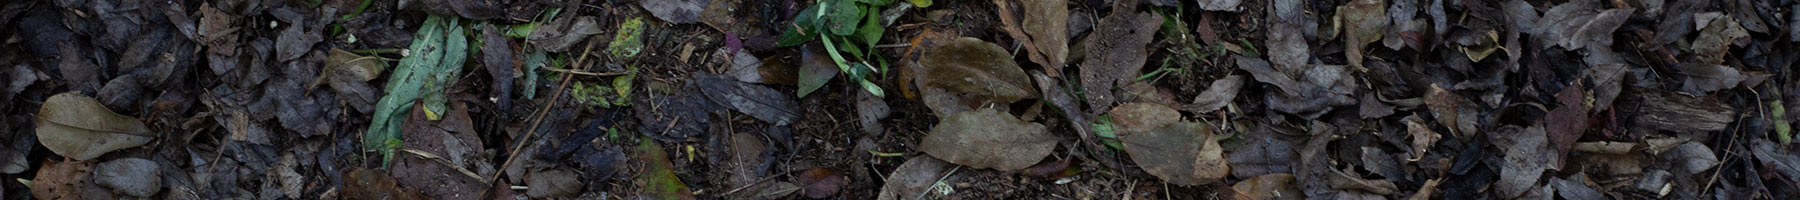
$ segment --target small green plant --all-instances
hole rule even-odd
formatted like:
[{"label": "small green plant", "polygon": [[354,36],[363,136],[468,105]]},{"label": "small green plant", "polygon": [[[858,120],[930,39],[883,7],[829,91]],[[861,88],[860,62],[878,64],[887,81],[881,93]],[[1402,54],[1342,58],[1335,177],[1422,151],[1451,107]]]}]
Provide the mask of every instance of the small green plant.
[{"label": "small green plant", "polygon": [[[821,44],[837,66],[852,82],[856,82],[869,92],[877,96],[884,96],[883,90],[868,79],[874,75],[884,74],[887,65],[884,59],[875,54],[874,47],[881,38],[884,30],[880,22],[880,7],[893,3],[895,0],[823,0],[805,9],[795,17],[794,22],[781,36],[778,45],[783,47],[804,44],[817,40]],[[801,96],[805,95],[806,91],[802,91]]]}]

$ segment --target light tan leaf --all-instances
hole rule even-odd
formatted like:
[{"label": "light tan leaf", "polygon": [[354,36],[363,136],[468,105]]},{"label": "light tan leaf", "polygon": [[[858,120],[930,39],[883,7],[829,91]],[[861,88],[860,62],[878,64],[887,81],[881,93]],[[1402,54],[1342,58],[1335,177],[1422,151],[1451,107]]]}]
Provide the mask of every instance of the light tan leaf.
[{"label": "light tan leaf", "polygon": [[958,113],[945,118],[934,127],[929,135],[922,139],[919,149],[928,154],[949,162],[977,168],[991,168],[1008,171],[1022,169],[1035,164],[1051,153],[1057,142],[1053,136],[1048,135],[1044,126],[1038,123],[1021,121],[1010,115],[993,108],[988,108]]},{"label": "light tan leaf", "polygon": [[107,109],[93,98],[73,92],[54,95],[46,100],[38,113],[36,131],[39,142],[56,154],[79,160],[92,159],[111,151],[143,145],[155,138],[150,129],[141,122],[132,117],[117,114]]}]

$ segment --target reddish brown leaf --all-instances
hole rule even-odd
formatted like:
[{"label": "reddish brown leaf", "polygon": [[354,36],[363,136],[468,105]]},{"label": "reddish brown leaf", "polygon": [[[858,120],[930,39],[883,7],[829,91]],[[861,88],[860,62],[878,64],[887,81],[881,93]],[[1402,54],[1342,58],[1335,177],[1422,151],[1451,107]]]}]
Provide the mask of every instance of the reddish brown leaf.
[{"label": "reddish brown leaf", "polygon": [[1549,139],[1553,148],[1556,148],[1551,157],[1552,162],[1550,166],[1551,169],[1559,169],[1562,165],[1566,154],[1587,128],[1587,108],[1584,103],[1586,96],[1579,84],[1563,88],[1564,90],[1556,94],[1558,107],[1550,111],[1545,118],[1545,122],[1548,127]]},{"label": "reddish brown leaf", "polygon": [[802,172],[798,177],[797,183],[801,185],[803,194],[808,198],[821,199],[835,195],[838,191],[847,181],[845,177],[837,171],[827,168],[819,167],[815,167]]}]

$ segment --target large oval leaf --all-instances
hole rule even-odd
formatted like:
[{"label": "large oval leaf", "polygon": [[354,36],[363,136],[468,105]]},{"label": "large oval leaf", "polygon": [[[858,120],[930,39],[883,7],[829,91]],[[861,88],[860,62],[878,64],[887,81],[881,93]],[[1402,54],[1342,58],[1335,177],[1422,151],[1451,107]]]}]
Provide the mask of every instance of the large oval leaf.
[{"label": "large oval leaf", "polygon": [[46,100],[38,113],[35,130],[40,143],[58,155],[79,160],[92,159],[111,151],[143,145],[152,140],[153,136],[150,129],[141,122],[132,117],[117,114],[107,109],[93,98],[73,92],[54,95]]},{"label": "large oval leaf", "polygon": [[1223,150],[1214,138],[1212,126],[1204,123],[1190,122],[1179,122],[1146,132],[1121,135],[1121,138],[1130,157],[1147,172],[1170,183],[1181,185],[1195,185],[1212,183],[1221,179],[1230,173],[1223,155]]},{"label": "large oval leaf", "polygon": [[1057,141],[1046,133],[1046,128],[1041,124],[1022,121],[1008,114],[993,108],[988,108],[954,114],[939,122],[923,140],[920,145],[920,150],[949,162],[977,168],[992,168],[1002,170],[1014,170],[1026,168],[1038,162],[1051,153]]}]

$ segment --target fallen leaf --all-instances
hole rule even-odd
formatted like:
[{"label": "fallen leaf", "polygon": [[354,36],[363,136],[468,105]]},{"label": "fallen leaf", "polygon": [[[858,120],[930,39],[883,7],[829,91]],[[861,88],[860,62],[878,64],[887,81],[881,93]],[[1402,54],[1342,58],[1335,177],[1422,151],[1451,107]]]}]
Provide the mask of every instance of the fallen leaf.
[{"label": "fallen leaf", "polygon": [[701,90],[709,99],[722,105],[728,105],[740,112],[748,114],[760,120],[778,125],[788,125],[796,121],[800,114],[798,103],[790,97],[770,88],[753,84],[741,82],[721,76],[709,74],[700,74],[695,77]]},{"label": "fallen leaf", "polygon": [[645,163],[646,168],[638,173],[637,180],[644,183],[642,194],[659,199],[674,199],[691,200],[696,198],[686,185],[674,175],[673,166],[669,160],[666,152],[650,138],[642,138],[637,148],[639,154],[637,158],[640,163]]},{"label": "fallen leaf", "polygon": [[500,113],[510,113],[511,106],[515,67],[514,63],[515,55],[511,41],[505,37],[503,33],[492,24],[483,24],[481,28],[483,37],[481,51],[483,53],[482,62],[483,67],[490,76],[492,97],[496,98],[496,106]]},{"label": "fallen leaf", "polygon": [[140,158],[125,158],[100,163],[94,170],[94,182],[100,185],[111,189],[120,194],[140,198],[151,197],[162,190],[162,177],[159,173],[159,166],[156,162]]},{"label": "fallen leaf", "polygon": [[364,148],[380,152],[384,157],[383,163],[387,163],[400,143],[402,124],[418,99],[422,99],[426,110],[431,112],[442,113],[448,110],[444,104],[445,100],[446,84],[451,83],[457,78],[466,55],[466,39],[456,19],[446,19],[440,16],[430,16],[419,30],[408,51],[413,53],[401,60],[388,79],[383,92],[387,93],[378,101],[371,124],[363,139]]},{"label": "fallen leaf", "polygon": [[529,197],[534,198],[561,198],[574,197],[579,194],[585,185],[580,179],[581,176],[571,171],[559,169],[548,169],[550,170],[536,171],[528,175],[527,180],[527,185],[530,189],[526,192]]},{"label": "fallen leaf", "polygon": [[1714,155],[1714,151],[1703,144],[1696,142],[1687,142],[1675,147],[1671,150],[1658,153],[1662,160],[1673,162],[1675,168],[1671,169],[1681,173],[1696,173],[1703,172],[1720,164],[1720,160]]},{"label": "fallen leaf", "polygon": [[834,78],[841,71],[827,54],[823,48],[816,48],[811,45],[804,45],[801,49],[802,52],[800,69],[799,69],[797,82],[799,87],[797,97],[804,97],[822,87],[830,80]]},{"label": "fallen leaf", "polygon": [[1384,1],[1376,0],[1355,0],[1337,8],[1337,15],[1333,18],[1342,21],[1337,24],[1342,24],[1346,33],[1344,35],[1346,56],[1351,66],[1361,67],[1363,62],[1365,47],[1369,44],[1380,40],[1385,32],[1389,21]]},{"label": "fallen leaf", "polygon": [[[25,126],[16,126],[12,127],[0,126],[0,131],[10,131],[11,134],[6,134],[0,135],[0,174],[19,174],[31,168],[32,164],[29,160],[30,153],[38,146],[38,140],[33,127]],[[6,118],[0,120],[5,120],[3,123],[23,125],[27,123],[25,117],[21,116],[20,117]]]},{"label": "fallen leaf", "polygon": [[880,120],[889,116],[891,111],[889,105],[880,97],[865,91],[863,92],[857,92],[856,107],[860,126],[865,134],[876,135],[883,133],[884,129]]},{"label": "fallen leaf", "polygon": [[[918,64],[925,68],[919,84],[925,97],[922,101],[939,116],[946,116],[973,108],[982,107],[991,103],[1006,104],[1026,99],[1039,97],[1029,77],[1012,59],[1005,49],[997,45],[977,39],[964,37],[925,50],[925,55]],[[975,97],[964,97],[966,93]]]},{"label": "fallen leaf", "polygon": [[1747,78],[1743,72],[1731,67],[1714,64],[1684,63],[1676,66],[1677,71],[1682,77],[1681,79],[1682,91],[1695,96],[1705,95],[1715,90],[1734,88]]},{"label": "fallen leaf", "polygon": [[722,56],[728,56],[730,63],[730,67],[725,74],[740,81],[751,83],[774,84],[795,85],[797,80],[798,68],[787,63],[778,57],[771,57],[766,59],[757,57],[748,51],[738,51],[732,53],[725,49],[720,49],[714,52]]},{"label": "fallen leaf", "polygon": [[[1061,84],[1062,82],[1041,72],[1034,71],[1030,72],[1038,87],[1040,94],[1043,94],[1044,100],[1057,107],[1084,142],[1093,143],[1092,134],[1089,130],[1093,125],[1090,119],[1086,112],[1082,112],[1079,102],[1073,96],[1068,93],[1068,89]],[[1094,148],[1101,148],[1097,146],[1091,146]]]},{"label": "fallen leaf", "polygon": [[1180,122],[1171,124],[1146,132],[1121,134],[1120,138],[1131,158],[1146,171],[1169,183],[1189,186],[1213,183],[1222,179],[1231,172],[1213,130],[1210,124],[1191,122]]},{"label": "fallen leaf", "polygon": [[920,196],[930,196],[935,193],[925,192],[941,180],[945,182],[956,182],[956,177],[945,174],[953,165],[930,156],[915,156],[899,166],[889,175],[877,196],[877,200],[906,200],[924,198]]},{"label": "fallen leaf", "polygon": [[1430,199],[1437,189],[1442,182],[1442,179],[1429,179],[1421,186],[1419,190],[1407,198],[1407,200],[1426,200]]},{"label": "fallen leaf", "polygon": [[606,51],[615,58],[628,58],[633,57],[643,50],[645,45],[643,41],[643,36],[645,28],[642,18],[632,18],[619,25],[620,26],[611,42],[609,42]]},{"label": "fallen leaf", "polygon": [[1275,173],[1269,174],[1261,175],[1244,180],[1233,185],[1232,189],[1247,196],[1252,200],[1260,200],[1281,199],[1286,200],[1301,199],[1305,199],[1305,195],[1298,186],[1293,174],[1285,173]]},{"label": "fallen leaf", "polygon": [[505,1],[466,0],[401,0],[396,4],[403,10],[424,11],[432,14],[443,15],[453,15],[476,20],[500,18],[507,13]]},{"label": "fallen leaf", "polygon": [[993,108],[986,108],[954,114],[942,119],[922,140],[918,147],[921,151],[949,162],[977,168],[991,168],[1008,171],[1026,168],[1040,161],[1051,153],[1057,142],[1054,137],[1047,134],[1045,126],[1032,122],[1026,122]]},{"label": "fallen leaf", "polygon": [[1711,24],[1704,26],[1699,36],[1692,42],[1691,51],[1699,55],[1700,61],[1707,64],[1723,64],[1726,60],[1726,55],[1734,42],[1740,38],[1748,37],[1750,36],[1740,24],[1737,19],[1730,17],[1722,17],[1721,19],[1711,20]]},{"label": "fallen leaf", "polygon": [[1241,3],[1241,0],[1199,0],[1198,4],[1201,9],[1212,11],[1217,11],[1234,12],[1238,11],[1238,7]]},{"label": "fallen leaf", "polygon": [[1426,93],[1424,98],[1424,102],[1439,124],[1448,128],[1453,135],[1463,136],[1465,132],[1474,130],[1463,130],[1458,126],[1460,114],[1460,105],[1468,102],[1460,96],[1433,84]]},{"label": "fallen leaf", "polygon": [[1062,77],[1061,69],[1068,56],[1068,28],[1069,10],[1066,2],[1058,1],[993,1],[998,7],[999,16],[1008,34],[1024,45],[1030,60],[1043,66],[1047,75],[1054,77]]},{"label": "fallen leaf", "polygon": [[818,199],[822,199],[830,197],[838,193],[839,189],[847,183],[847,178],[838,172],[829,168],[815,167],[804,171],[797,176],[797,182],[801,187],[801,193],[808,198]]},{"label": "fallen leaf", "polygon": [[1237,96],[1244,83],[1242,75],[1233,75],[1213,81],[1207,89],[1195,97],[1191,104],[1183,107],[1183,110],[1200,113],[1208,113],[1223,108],[1231,103]]},{"label": "fallen leaf", "polygon": [[48,160],[39,168],[29,192],[32,197],[39,199],[84,199],[84,194],[78,188],[85,184],[91,184],[90,171],[93,166],[92,162]]},{"label": "fallen leaf", "polygon": [[1499,180],[1493,186],[1500,196],[1509,198],[1524,195],[1526,191],[1540,186],[1538,182],[1546,169],[1551,167],[1552,150],[1548,143],[1546,132],[1542,126],[1534,126],[1526,128],[1514,126],[1506,126],[1491,132],[1489,139],[1494,141],[1494,145],[1502,147],[1505,151],[1501,165]]},{"label": "fallen leaf", "polygon": [[1181,121],[1181,116],[1179,112],[1164,105],[1151,103],[1126,103],[1115,107],[1108,112],[1119,126],[1120,135],[1125,135],[1146,132],[1166,126]]},{"label": "fallen leaf", "polygon": [[[646,97],[634,99],[636,106],[632,106],[635,115],[641,124],[638,128],[640,134],[664,141],[685,141],[691,138],[697,138],[706,135],[712,121],[708,113],[716,109],[715,104],[709,101],[707,95],[682,95],[666,94],[658,92],[650,92]],[[686,94],[703,94],[697,83],[691,83],[692,85],[682,87],[678,92]]]},{"label": "fallen leaf", "polygon": [[360,56],[350,52],[339,49],[333,49],[327,58],[325,69],[309,88],[318,86],[320,84],[327,84],[337,94],[338,98],[359,112],[368,112],[373,111],[375,105],[383,94],[381,91],[368,83],[368,81],[378,78],[382,71],[386,70],[387,65],[381,58],[373,56]]},{"label": "fallen leaf", "polygon": [[1572,85],[1555,94],[1558,106],[1547,113],[1544,120],[1549,136],[1550,147],[1555,148],[1550,153],[1550,169],[1559,169],[1563,166],[1566,155],[1578,139],[1580,139],[1588,128],[1588,110],[1585,103],[1586,99],[1586,94],[1580,85]]},{"label": "fallen leaf", "polygon": [[534,46],[539,49],[551,52],[563,52],[591,35],[601,33],[602,29],[600,28],[596,18],[592,16],[581,16],[569,15],[542,25],[536,28],[526,40],[529,46]]},{"label": "fallen leaf", "polygon": [[1333,110],[1335,106],[1354,105],[1357,101],[1349,96],[1354,95],[1354,79],[1347,66],[1337,65],[1320,65],[1302,68],[1291,68],[1287,69],[1271,67],[1270,62],[1256,58],[1234,55],[1238,68],[1250,72],[1255,80],[1276,86],[1281,92],[1265,92],[1267,103],[1271,109],[1287,113],[1299,115],[1308,118],[1315,118],[1329,111]]},{"label": "fallen leaf", "polygon": [[[477,177],[468,176],[464,172],[478,169],[479,174],[491,174],[494,169],[478,149],[485,148],[475,130],[465,105],[458,103],[438,121],[429,120],[423,104],[414,104],[413,108],[403,125],[402,134],[404,151],[424,152],[438,158],[432,158],[415,154],[397,157],[391,166],[390,172],[400,186],[417,189],[427,197],[438,199],[470,199],[479,198],[476,193],[487,186]],[[450,162],[438,162],[446,159]]]},{"label": "fallen leaf", "polygon": [[279,40],[276,40],[277,61],[287,61],[299,58],[312,50],[312,45],[325,40],[321,35],[321,30],[316,30],[306,31],[303,25],[297,24],[293,24],[280,33]]},{"label": "fallen leaf", "polygon": [[1080,66],[1081,81],[1092,113],[1110,109],[1113,103],[1118,101],[1114,92],[1115,86],[1124,86],[1135,80],[1148,58],[1149,54],[1145,45],[1149,44],[1165,19],[1160,15],[1143,12],[1135,12],[1139,2],[1135,0],[1119,0],[1114,2],[1113,9],[1128,12],[1116,12],[1100,20],[1095,30],[1084,42],[1084,52],[1086,61]]},{"label": "fallen leaf", "polygon": [[1557,45],[1569,50],[1575,50],[1590,46],[1609,46],[1612,42],[1612,32],[1623,24],[1630,17],[1634,10],[1630,8],[1617,8],[1596,12],[1598,1],[1577,1],[1558,5],[1548,10],[1536,24],[1538,32],[1532,36],[1541,37],[1540,47],[1547,48],[1551,45]]},{"label": "fallen leaf", "polygon": [[1401,120],[1406,123],[1408,136],[1411,138],[1410,147],[1412,157],[1407,159],[1410,161],[1418,161],[1423,158],[1432,145],[1443,137],[1442,135],[1433,131],[1427,123],[1416,114],[1405,117]]},{"label": "fallen leaf", "polygon": [[1585,184],[1561,178],[1552,178],[1548,184],[1555,189],[1558,195],[1565,199],[1605,199],[1608,197]]},{"label": "fallen leaf", "polygon": [[59,155],[78,160],[89,160],[115,150],[135,147],[149,143],[156,135],[143,123],[132,117],[117,114],[111,111],[92,98],[73,92],[56,94],[45,100],[38,113],[35,130],[39,143]]},{"label": "fallen leaf", "polygon": [[1333,188],[1346,191],[1339,193],[1350,192],[1349,190],[1358,190],[1379,195],[1391,194],[1397,191],[1397,187],[1392,181],[1386,180],[1374,180],[1362,178],[1339,170],[1331,169],[1329,173],[1328,184]]},{"label": "fallen leaf", "polygon": [[717,0],[660,0],[656,1],[643,1],[638,3],[645,9],[656,17],[675,24],[682,24],[699,22],[700,15],[711,2]]},{"label": "fallen leaf", "polygon": [[1232,152],[1226,154],[1233,176],[1241,178],[1258,176],[1263,174],[1286,173],[1295,173],[1294,167],[1298,167],[1299,155],[1295,145],[1301,144],[1304,140],[1291,137],[1277,132],[1267,125],[1259,125],[1244,134],[1239,147],[1228,149]]}]

